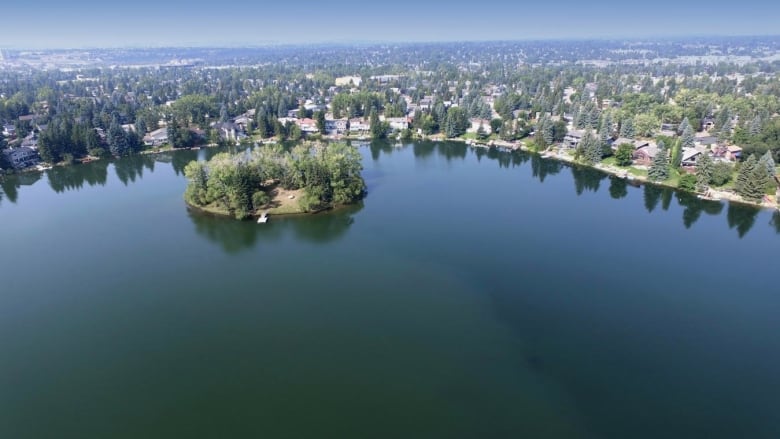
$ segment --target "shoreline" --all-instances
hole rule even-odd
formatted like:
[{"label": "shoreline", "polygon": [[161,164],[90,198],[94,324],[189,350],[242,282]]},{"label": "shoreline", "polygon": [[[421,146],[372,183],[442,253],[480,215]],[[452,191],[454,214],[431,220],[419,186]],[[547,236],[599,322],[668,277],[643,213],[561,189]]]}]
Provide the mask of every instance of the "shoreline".
[{"label": "shoreline", "polygon": [[[641,184],[650,184],[655,186],[667,188],[693,195],[700,199],[708,201],[726,201],[762,209],[776,210],[780,212],[780,203],[776,201],[770,202],[753,202],[745,200],[732,191],[710,188],[709,192],[715,194],[715,198],[703,198],[702,194],[683,190],[676,186],[663,182],[654,181],[642,175],[631,175],[630,169],[639,169],[634,167],[620,168],[600,163],[592,165],[578,162],[571,156],[562,151],[545,153],[529,148],[521,141],[512,142],[499,140],[491,140],[487,142],[463,138],[445,138],[441,136],[424,137],[414,137],[409,141],[454,142],[464,143],[473,148],[502,148],[507,149],[511,152],[519,150],[526,153],[539,155],[541,159],[553,160],[573,165],[585,167],[597,170],[605,174],[619,178],[626,178]],[[218,148],[215,143],[185,148],[168,148],[139,151],[137,155],[158,155],[170,152]],[[331,141],[371,141],[371,139],[362,139],[352,136],[338,136],[324,136],[322,140]],[[5,176],[30,172],[46,172],[35,167],[31,167],[11,172],[3,171],[0,175],[0,179]],[[104,157],[68,164],[58,164],[49,166],[68,166],[91,163],[102,160],[110,160],[117,157]],[[313,212],[292,212],[276,213],[268,212],[276,216],[289,216],[310,214]],[[279,143],[277,139],[256,140],[257,145],[265,145]],[[221,212],[209,212],[218,215],[231,216]],[[316,212],[335,209],[336,205]],[[205,211],[200,205],[192,207]],[[383,139],[388,142],[393,139]]]},{"label": "shoreline", "polygon": [[654,181],[643,175],[632,175],[629,170],[638,168],[632,166],[623,168],[598,163],[593,165],[578,162],[572,157],[559,149],[557,153],[550,152],[546,154],[527,147],[521,142],[492,141],[488,143],[483,143],[469,139],[458,138],[454,139],[432,140],[437,142],[444,141],[453,141],[465,143],[473,148],[508,148],[512,151],[519,150],[531,154],[536,154],[542,159],[553,160],[566,163],[571,165],[580,166],[597,170],[607,175],[629,180],[642,184],[648,184],[671,189],[695,196],[701,200],[710,201],[726,201],[762,209],[775,210],[780,211],[780,205],[777,201],[769,202],[752,202],[744,199],[732,191],[709,188],[710,193],[714,193],[716,198],[703,198],[703,194],[687,191],[663,181]]}]

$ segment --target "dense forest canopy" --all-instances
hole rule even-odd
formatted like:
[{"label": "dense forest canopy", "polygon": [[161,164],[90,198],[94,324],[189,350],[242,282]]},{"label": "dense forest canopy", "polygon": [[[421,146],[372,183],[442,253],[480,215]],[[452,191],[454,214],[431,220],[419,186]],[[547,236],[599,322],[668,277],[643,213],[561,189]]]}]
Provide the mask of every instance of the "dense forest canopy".
[{"label": "dense forest canopy", "polygon": [[242,219],[263,209],[270,201],[270,189],[278,185],[289,190],[304,190],[304,196],[297,200],[302,211],[315,211],[335,206],[354,203],[363,197],[366,187],[360,173],[362,169],[360,154],[355,147],[343,143],[315,144],[305,143],[288,150],[279,145],[258,147],[251,152],[242,152],[237,154],[221,153],[206,162],[193,161],[185,167],[185,174],[189,181],[184,198],[192,205],[203,207],[210,206]]}]

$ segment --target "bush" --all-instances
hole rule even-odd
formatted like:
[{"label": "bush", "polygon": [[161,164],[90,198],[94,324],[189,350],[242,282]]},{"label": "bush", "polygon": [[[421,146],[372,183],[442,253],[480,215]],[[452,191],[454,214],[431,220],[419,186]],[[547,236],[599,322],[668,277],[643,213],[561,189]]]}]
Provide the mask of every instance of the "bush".
[{"label": "bush", "polygon": [[695,174],[685,174],[680,176],[678,187],[679,189],[690,192],[694,192],[696,188],[696,184],[697,180]]},{"label": "bush", "polygon": [[615,157],[617,166],[626,167],[633,163],[633,156],[634,148],[632,144],[624,143],[619,145]]},{"label": "bush", "polygon": [[733,168],[731,164],[724,162],[715,162],[712,168],[712,173],[710,179],[710,184],[714,186],[722,186],[729,182],[732,176]]},{"label": "bush", "polygon": [[252,204],[255,210],[257,210],[266,205],[270,202],[270,197],[266,192],[262,191],[256,191],[252,196]]}]

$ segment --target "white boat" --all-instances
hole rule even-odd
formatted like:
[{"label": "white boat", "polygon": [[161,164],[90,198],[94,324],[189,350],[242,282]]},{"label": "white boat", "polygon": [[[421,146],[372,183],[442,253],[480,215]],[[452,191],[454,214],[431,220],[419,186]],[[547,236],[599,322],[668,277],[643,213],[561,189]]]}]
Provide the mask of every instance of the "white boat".
[{"label": "white boat", "polygon": [[267,213],[264,212],[258,219],[257,222],[258,224],[262,223],[266,223],[268,221],[268,217]]}]

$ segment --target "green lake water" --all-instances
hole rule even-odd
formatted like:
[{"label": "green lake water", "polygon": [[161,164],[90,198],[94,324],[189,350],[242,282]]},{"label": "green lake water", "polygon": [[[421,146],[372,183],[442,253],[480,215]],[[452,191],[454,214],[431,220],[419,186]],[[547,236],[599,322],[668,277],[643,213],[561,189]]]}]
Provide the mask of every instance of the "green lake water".
[{"label": "green lake water", "polygon": [[183,201],[185,163],[215,151],[183,151],[156,156],[138,156],[10,177],[0,184],[0,438],[566,438],[780,438],[780,297],[776,259],[780,252],[780,214],[707,201],[651,187],[635,187],[601,174],[518,153],[471,149],[461,144],[420,143],[399,148],[386,145],[361,146],[368,194],[363,204],[325,214],[275,219],[264,225],[189,213]]}]

